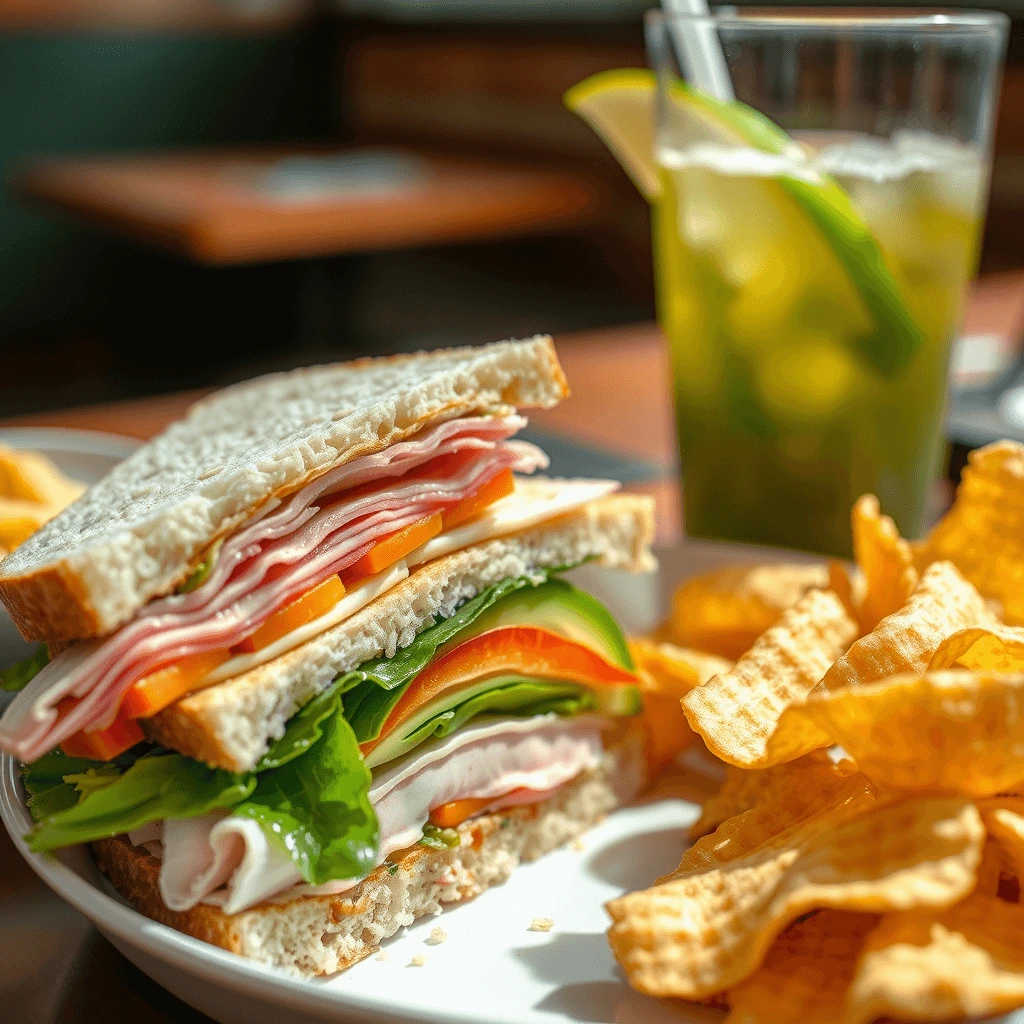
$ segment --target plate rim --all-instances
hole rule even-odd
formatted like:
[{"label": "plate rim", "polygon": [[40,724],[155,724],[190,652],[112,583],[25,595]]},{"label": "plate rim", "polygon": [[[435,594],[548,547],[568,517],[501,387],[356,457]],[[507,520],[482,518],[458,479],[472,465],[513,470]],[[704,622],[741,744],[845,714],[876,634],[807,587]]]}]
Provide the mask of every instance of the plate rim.
[{"label": "plate rim", "polygon": [[120,459],[128,458],[146,442],[141,439],[109,432],[69,427],[16,425],[12,426],[0,426],[0,441],[4,441],[19,449],[45,448],[54,451],[77,452]]}]

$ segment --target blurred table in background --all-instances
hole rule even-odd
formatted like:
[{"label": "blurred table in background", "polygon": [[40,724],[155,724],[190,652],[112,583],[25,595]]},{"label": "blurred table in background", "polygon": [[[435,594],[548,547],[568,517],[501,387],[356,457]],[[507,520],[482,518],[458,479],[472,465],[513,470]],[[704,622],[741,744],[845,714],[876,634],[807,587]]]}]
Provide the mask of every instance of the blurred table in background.
[{"label": "blurred table in background", "polygon": [[518,162],[448,156],[403,149],[368,148],[336,151],[202,152],[47,159],[26,165],[15,175],[13,187],[23,198],[84,219],[102,228],[175,251],[201,263],[218,265],[268,262],[551,232],[592,222],[602,207],[601,186],[576,173]]}]

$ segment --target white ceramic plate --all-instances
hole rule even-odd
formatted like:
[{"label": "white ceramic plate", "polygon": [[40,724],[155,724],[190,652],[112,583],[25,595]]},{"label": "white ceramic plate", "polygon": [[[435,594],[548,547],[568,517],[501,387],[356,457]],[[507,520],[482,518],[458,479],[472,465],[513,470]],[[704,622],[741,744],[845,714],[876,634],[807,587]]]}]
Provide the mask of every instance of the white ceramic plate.
[{"label": "white ceramic plate", "polygon": [[[685,844],[685,827],[698,815],[697,803],[714,785],[699,769],[672,795],[618,811],[584,837],[582,850],[564,849],[517,870],[508,882],[437,918],[424,919],[385,943],[385,960],[372,957],[334,978],[307,982],[253,964],[153,922],[135,912],[107,883],[84,848],[49,856],[31,855],[20,838],[31,825],[12,758],[0,758],[0,816],[28,863],[51,888],[82,913],[136,965],[184,1001],[225,1024],[304,1024],[308,1022],[433,1022],[437,1024],[556,1024],[570,1022],[630,1024],[721,1021],[721,1012],[654,1000],[633,992],[623,980],[607,945],[604,902],[628,890],[642,887],[674,867]],[[716,562],[752,556],[742,549],[690,545],[664,554],[661,577],[631,577],[586,567],[579,582],[607,600],[629,629],[650,625],[659,614],[663,593],[673,581]],[[555,923],[551,933],[529,931],[532,919],[550,917]],[[435,926],[444,928],[448,939],[438,946],[424,943]],[[423,967],[409,965],[417,953],[427,958]]]}]

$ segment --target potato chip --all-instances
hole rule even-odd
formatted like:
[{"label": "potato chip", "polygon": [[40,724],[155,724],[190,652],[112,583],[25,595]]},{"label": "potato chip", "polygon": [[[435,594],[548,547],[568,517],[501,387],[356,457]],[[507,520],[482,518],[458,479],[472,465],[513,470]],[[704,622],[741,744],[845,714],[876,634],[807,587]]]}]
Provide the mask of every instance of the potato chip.
[{"label": "potato chip", "polygon": [[1003,792],[1024,780],[1024,759],[1019,755],[1024,747],[1024,674],[978,674],[960,669],[925,674],[907,674],[844,690],[816,693],[803,704],[783,714],[777,733],[802,735],[814,727],[847,752],[865,774],[878,784],[909,790],[937,790],[981,797]]},{"label": "potato chip", "polygon": [[829,589],[837,595],[852,618],[859,621],[859,610],[864,598],[865,587],[863,574],[854,566],[850,566],[844,562],[832,559],[828,564]]},{"label": "potato chip", "polygon": [[843,1018],[845,993],[854,976],[857,960],[866,936],[881,920],[878,915],[832,910],[823,910],[789,926],[775,941],[758,969],[727,994],[731,1011],[724,1024],[835,1024]]},{"label": "potato chip", "polygon": [[918,575],[908,543],[901,537],[892,519],[881,514],[878,499],[872,494],[862,496],[854,505],[851,518],[855,557],[865,579],[865,592],[858,613],[862,634],[867,634],[884,618],[902,608],[918,583]]},{"label": "potato chip", "polygon": [[938,913],[919,909],[885,916],[865,940],[863,952],[846,997],[845,1024],[868,1024],[881,1016],[940,1021],[966,1016],[986,1016],[1024,1005],[1024,906],[976,893],[965,900]]},{"label": "potato chip", "polygon": [[783,615],[729,671],[690,691],[683,700],[683,708],[692,729],[701,735],[710,750],[727,763],[746,768],[764,767],[826,744],[820,735],[810,737],[807,745],[773,752],[770,760],[767,745],[785,708],[804,699],[858,632],[857,626],[834,593],[813,589]]},{"label": "potato chip", "polygon": [[680,700],[689,691],[719,673],[730,670],[732,663],[714,655],[644,638],[635,638],[630,641],[630,649],[638,671],[644,707],[643,721],[647,735],[647,754],[654,767],[668,762],[697,739],[681,710]]},{"label": "potato chip", "polygon": [[929,536],[919,555],[922,561],[950,560],[983,595],[1001,602],[1005,621],[1012,625],[1024,625],[1024,445],[1011,441],[1000,441],[970,453],[953,505]]},{"label": "potato chip", "polygon": [[778,621],[784,610],[795,604],[811,589],[828,587],[828,570],[820,565],[779,564],[729,567],[691,579],[682,585],[674,595],[669,638],[679,644],[735,660],[748,650],[762,633]]},{"label": "potato chip", "polygon": [[751,771],[728,766],[724,783],[716,795],[704,803],[701,816],[688,831],[692,841],[715,831],[726,820],[751,808],[788,799],[813,798],[828,791],[843,781],[857,769],[848,757],[836,762],[825,751],[815,751],[802,757],[768,769]]},{"label": "potato chip", "polygon": [[1016,879],[1018,886],[1018,898],[1020,880],[1024,878],[1024,798],[1001,795],[991,798],[978,801],[977,805],[983,821],[991,839],[997,843],[1002,853],[1001,864],[1001,874]]},{"label": "potato chip", "polygon": [[969,626],[997,624],[982,598],[949,562],[940,562],[929,567],[903,607],[880,621],[873,631],[862,637],[829,669],[823,680],[823,688],[830,690],[842,689],[906,672],[924,671],[941,642],[954,633]]},{"label": "potato chip", "polygon": [[0,495],[60,510],[83,493],[86,487],[77,481],[66,478],[49,459],[39,453],[12,449],[5,445],[0,445]]},{"label": "potato chip", "polygon": [[45,523],[84,492],[85,486],[76,481],[64,478],[50,460],[36,453],[15,450],[0,444],[0,554],[16,547]]},{"label": "potato chip", "polygon": [[998,841],[988,836],[985,841],[980,862],[977,871],[977,879],[974,892],[993,897],[998,895],[1003,872],[1004,854],[1002,847]]},{"label": "potato chip", "polygon": [[961,799],[913,799],[887,804],[861,774],[850,777],[836,797],[823,808],[774,834],[773,805],[755,808],[732,819],[686,852],[678,870],[647,890],[622,897],[606,905],[613,921],[608,940],[634,988],[652,995],[700,998],[737,984],[757,968],[777,934],[802,913],[824,907],[872,912],[927,906],[945,907],[972,891],[986,833],[975,806]]},{"label": "potato chip", "polygon": [[1009,673],[1024,671],[1024,629],[1013,627],[996,625],[992,626],[976,626],[961,630],[946,638],[935,651],[928,666],[929,670],[939,670],[956,666],[984,672]]}]

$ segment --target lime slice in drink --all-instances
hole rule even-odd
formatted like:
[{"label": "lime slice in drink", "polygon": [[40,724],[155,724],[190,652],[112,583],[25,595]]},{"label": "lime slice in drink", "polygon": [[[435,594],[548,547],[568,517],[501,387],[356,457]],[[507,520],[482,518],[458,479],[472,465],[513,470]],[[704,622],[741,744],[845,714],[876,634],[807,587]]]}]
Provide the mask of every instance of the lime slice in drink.
[{"label": "lime slice in drink", "polygon": [[[907,307],[900,287],[885,263],[880,246],[842,188],[832,178],[803,163],[807,173],[800,176],[783,172],[772,178],[823,236],[859,293],[876,326],[874,332],[857,338],[863,356],[880,374],[893,375],[905,368],[925,338]],[[564,98],[567,107],[585,120],[608,146],[646,198],[657,202],[661,189],[656,160],[655,106],[658,90],[654,73],[643,69],[619,69],[595,74],[567,91]],[[738,101],[719,101],[676,80],[669,90],[671,134],[673,149],[704,143],[748,148],[805,162],[801,148],[776,124],[756,110]]]}]

